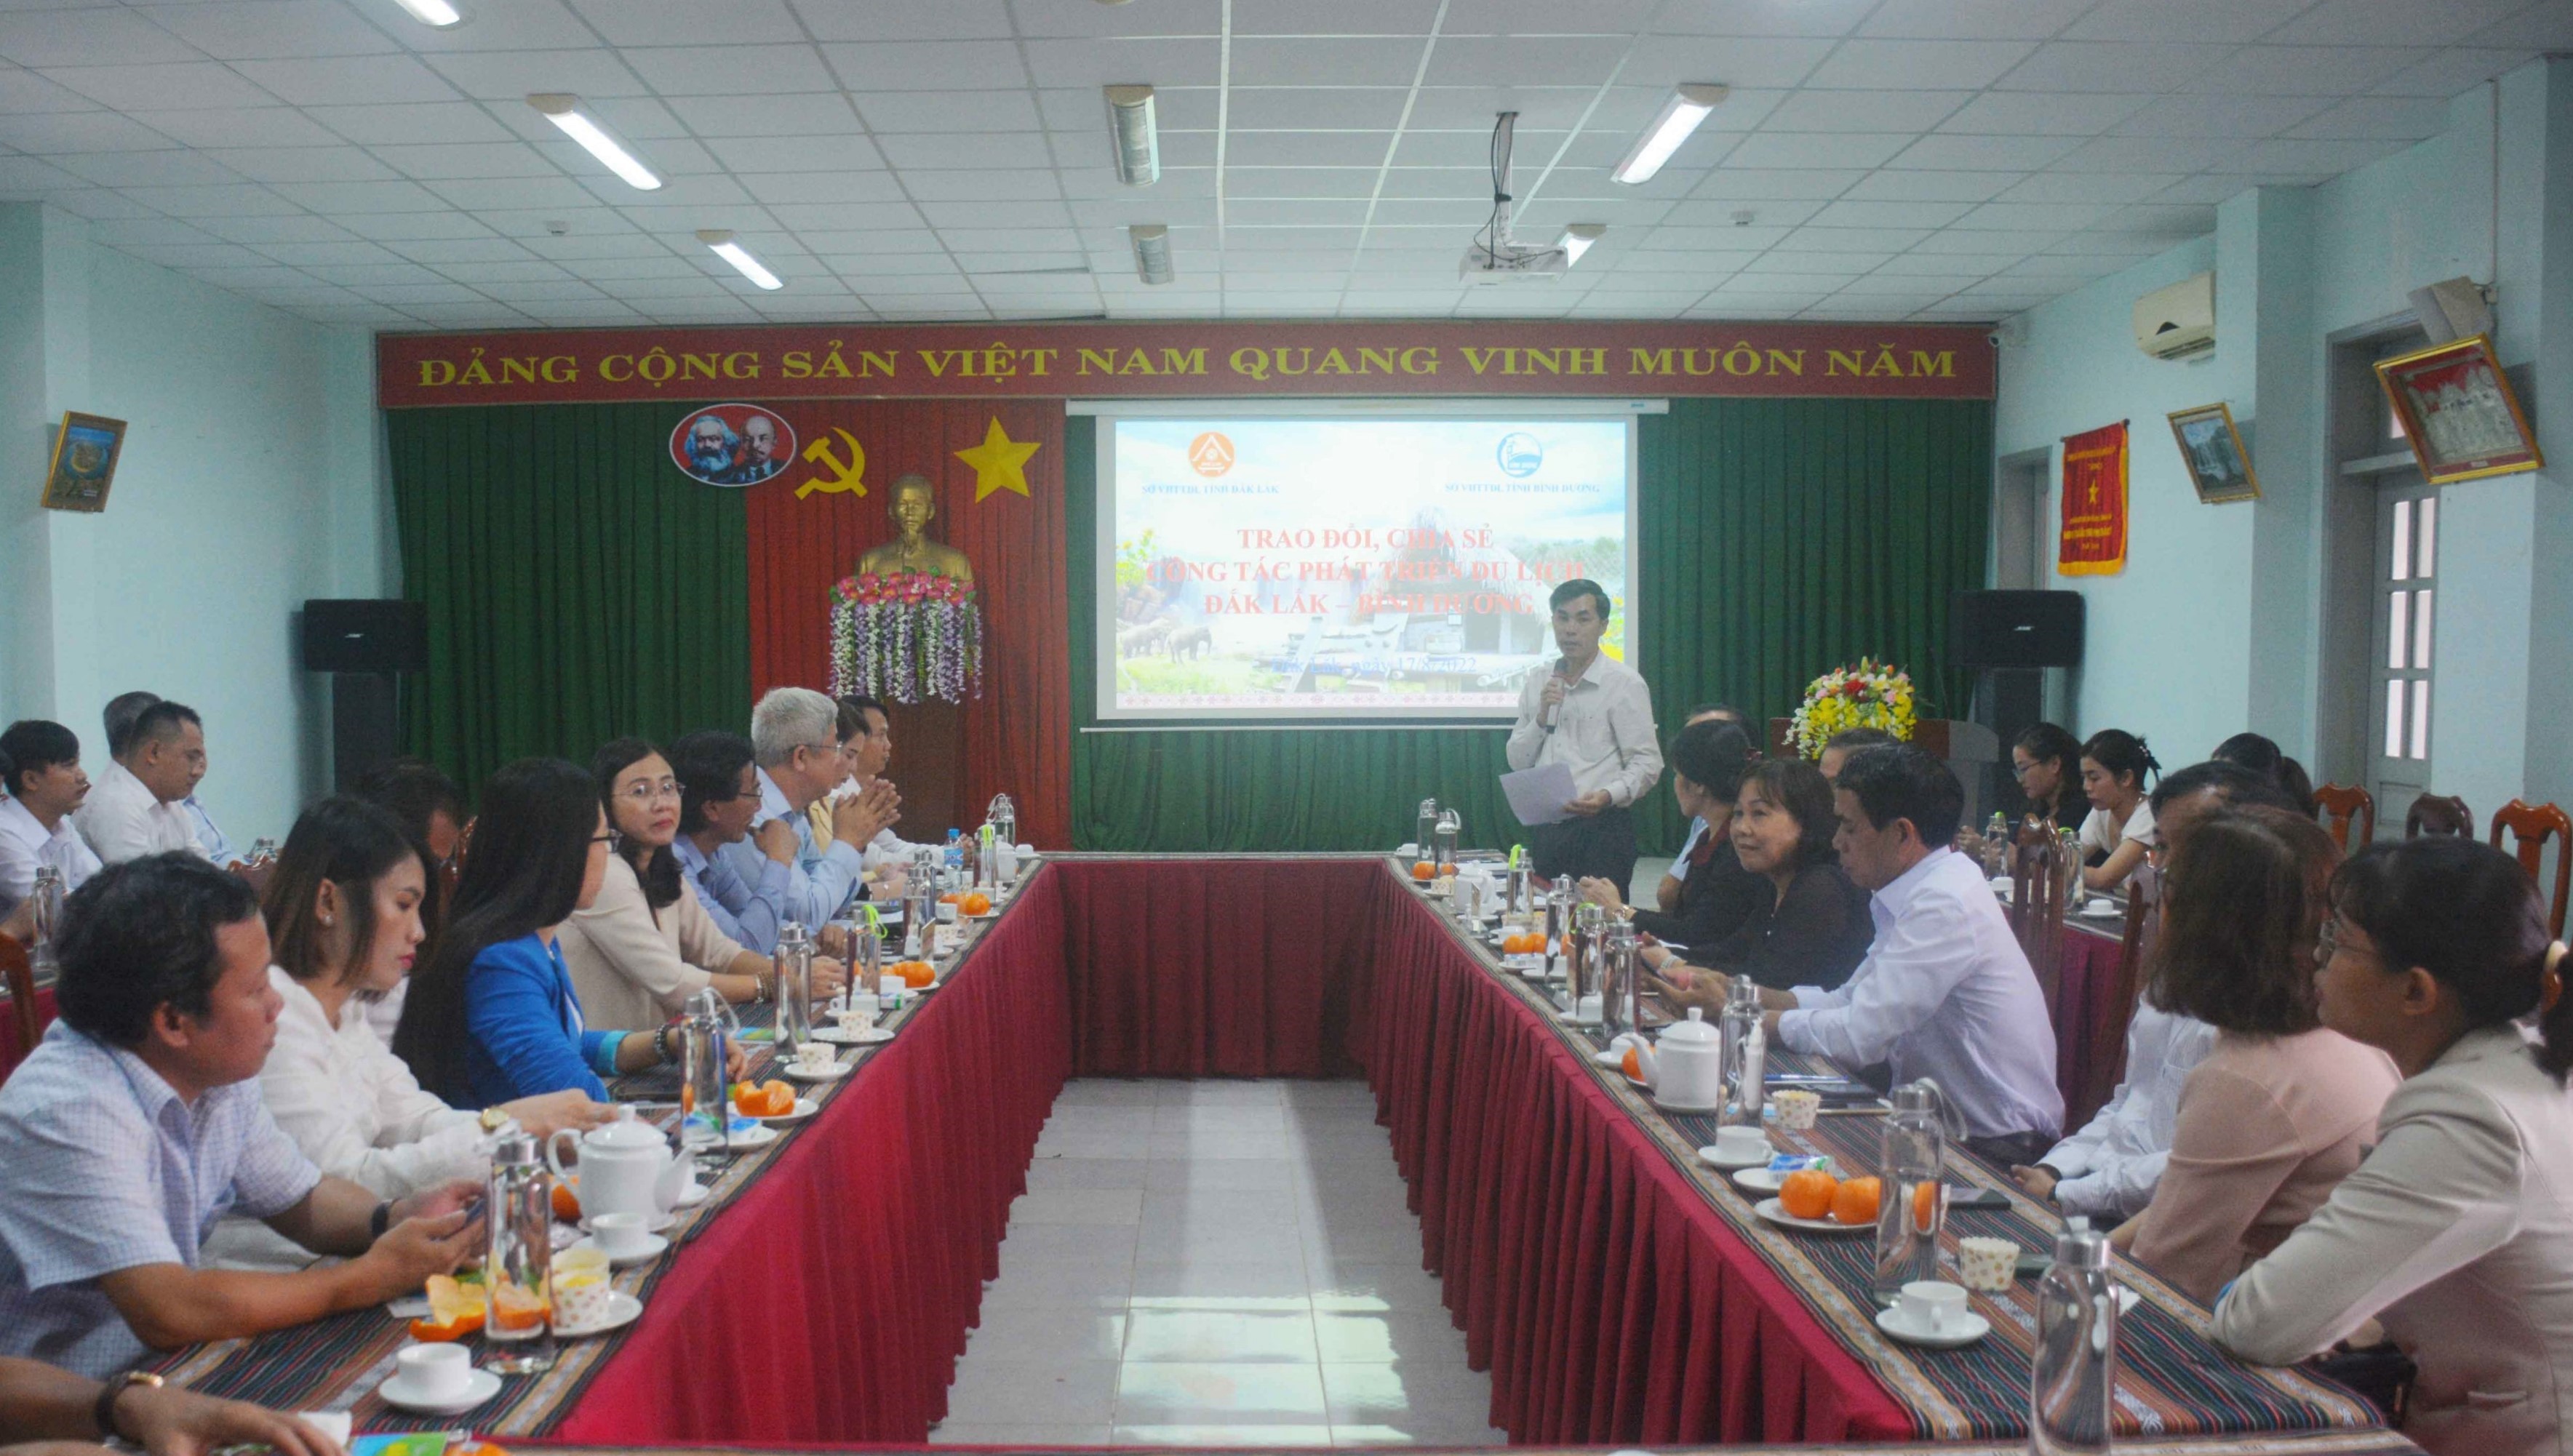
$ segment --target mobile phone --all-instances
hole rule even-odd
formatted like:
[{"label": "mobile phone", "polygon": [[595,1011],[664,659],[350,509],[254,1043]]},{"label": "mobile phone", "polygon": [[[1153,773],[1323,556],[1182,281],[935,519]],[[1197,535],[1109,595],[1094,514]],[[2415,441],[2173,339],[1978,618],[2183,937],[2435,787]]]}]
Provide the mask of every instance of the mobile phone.
[{"label": "mobile phone", "polygon": [[2003,1190],[1987,1188],[1980,1189],[1951,1185],[1948,1190],[1948,1206],[1953,1209],[1966,1208],[2006,1209],[2011,1206],[2009,1196]]}]

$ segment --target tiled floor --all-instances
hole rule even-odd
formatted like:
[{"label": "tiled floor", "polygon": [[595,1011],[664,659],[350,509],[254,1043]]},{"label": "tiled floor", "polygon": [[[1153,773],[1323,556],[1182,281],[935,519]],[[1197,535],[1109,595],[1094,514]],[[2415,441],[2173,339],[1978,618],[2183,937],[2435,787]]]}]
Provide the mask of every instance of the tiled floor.
[{"label": "tiled floor", "polygon": [[932,1433],[938,1443],[1273,1445],[1501,1444],[1504,1434],[1488,1426],[1489,1377],[1467,1370],[1464,1343],[1440,1302],[1438,1281],[1420,1269],[1420,1236],[1367,1090],[1358,1083],[1074,1081],[1056,1102],[1001,1252],[1001,1275],[985,1292],[981,1322],[958,1369],[949,1418]]}]

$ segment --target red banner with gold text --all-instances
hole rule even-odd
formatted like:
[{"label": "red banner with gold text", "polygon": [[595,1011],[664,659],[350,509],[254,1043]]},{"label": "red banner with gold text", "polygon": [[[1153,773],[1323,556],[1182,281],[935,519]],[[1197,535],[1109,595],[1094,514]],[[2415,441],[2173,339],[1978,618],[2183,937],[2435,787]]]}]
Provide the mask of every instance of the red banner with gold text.
[{"label": "red banner with gold text", "polygon": [[2064,575],[2109,575],[2122,573],[2128,550],[2128,424],[2121,422],[2063,438],[2061,526],[2058,572]]},{"label": "red banner with gold text", "polygon": [[1995,353],[1982,326],[1515,321],[1344,322],[1199,322],[674,328],[379,337],[379,401],[384,408],[656,399],[905,397],[1789,396],[1984,399],[1995,394]]}]

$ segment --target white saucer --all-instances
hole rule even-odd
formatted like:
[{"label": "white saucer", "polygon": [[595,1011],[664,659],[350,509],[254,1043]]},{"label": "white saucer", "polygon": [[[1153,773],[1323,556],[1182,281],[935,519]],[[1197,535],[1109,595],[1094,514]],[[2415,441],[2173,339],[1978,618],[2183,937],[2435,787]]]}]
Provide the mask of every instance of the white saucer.
[{"label": "white saucer", "polygon": [[[644,1246],[634,1253],[610,1256],[610,1267],[621,1269],[648,1262],[657,1257],[669,1248],[668,1239],[656,1234],[647,1234]],[[576,1241],[571,1247],[597,1247],[594,1239],[585,1237]]]},{"label": "white saucer", "polygon": [[1784,1179],[1765,1163],[1737,1168],[1732,1173],[1732,1179],[1737,1186],[1754,1192],[1772,1194],[1778,1192]]},{"label": "white saucer", "polygon": [[674,1201],[674,1207],[684,1208],[696,1206],[704,1202],[709,1195],[709,1191],[703,1184],[696,1182],[692,1179],[683,1191]]},{"label": "white saucer", "polygon": [[611,1289],[607,1296],[607,1311],[597,1323],[581,1326],[555,1325],[553,1332],[557,1338],[580,1338],[619,1328],[632,1322],[642,1311],[642,1302],[631,1294]]},{"label": "white saucer", "polygon": [[1598,1066],[1614,1069],[1622,1069],[1623,1061],[1623,1049],[1612,1049],[1591,1054],[1593,1062]]},{"label": "white saucer", "polygon": [[1765,1168],[1774,1154],[1774,1150],[1766,1147],[1756,1155],[1746,1158],[1738,1158],[1720,1153],[1715,1145],[1709,1144],[1697,1148],[1697,1155],[1708,1164],[1730,1172],[1748,1168]]},{"label": "white saucer", "polygon": [[1585,1030],[1596,1030],[1602,1028],[1604,1024],[1600,1018],[1579,1019],[1570,1013],[1557,1009],[1553,1013],[1556,1020],[1570,1026]]},{"label": "white saucer", "polygon": [[795,1123],[809,1118],[818,1113],[819,1103],[811,1099],[798,1097],[794,1109],[788,1113],[762,1117],[755,1119],[764,1125],[769,1126]]},{"label": "white saucer", "polygon": [[2085,919],[2108,919],[2123,915],[2123,909],[2112,900],[2085,904],[2078,913]]},{"label": "white saucer", "polygon": [[830,1045],[845,1046],[861,1046],[878,1045],[891,1041],[895,1035],[891,1029],[878,1026],[864,1032],[853,1034],[844,1034],[835,1027],[817,1029],[812,1034],[812,1040]]},{"label": "white saucer", "polygon": [[1503,955],[1502,962],[1504,969],[1523,976],[1544,974],[1543,958],[1538,955],[1523,953]]},{"label": "white saucer", "polygon": [[1983,1339],[1990,1331],[1989,1321],[1970,1310],[1964,1312],[1955,1328],[1946,1333],[1934,1334],[1917,1330],[1902,1318],[1898,1307],[1881,1310],[1874,1321],[1880,1329],[1898,1342],[1935,1349],[1952,1349],[1965,1347]]},{"label": "white saucer", "polygon": [[1657,1108],[1669,1113],[1697,1115],[1711,1114],[1720,1111],[1720,1104],[1678,1104],[1665,1101],[1655,1094],[1651,1099]]},{"label": "white saucer", "polygon": [[[657,1235],[665,1231],[674,1224],[676,1216],[674,1212],[659,1212],[646,1219],[645,1227],[648,1234]],[[589,1219],[585,1215],[578,1223],[583,1233],[591,1232]]]},{"label": "white saucer", "polygon": [[755,1124],[747,1128],[731,1129],[728,1142],[709,1142],[699,1145],[697,1151],[743,1151],[766,1145],[776,1140],[780,1135],[775,1128],[762,1124]]},{"label": "white saucer", "polygon": [[1778,1226],[1799,1231],[1838,1234],[1874,1233],[1877,1225],[1874,1221],[1858,1224],[1844,1224],[1835,1219],[1805,1219],[1788,1213],[1774,1196],[1755,1205],[1754,1213]]},{"label": "white saucer", "polygon": [[[805,1082],[823,1082],[836,1080],[850,1074],[854,1069],[852,1065],[836,1062],[829,1064],[825,1070],[811,1071],[791,1062],[785,1062],[778,1067],[779,1074],[790,1080]],[[766,1118],[762,1121],[790,1120],[791,1116],[784,1118]]]},{"label": "white saucer", "polygon": [[483,1369],[474,1369],[469,1372],[464,1389],[456,1395],[440,1399],[429,1399],[413,1395],[399,1373],[384,1380],[377,1388],[378,1395],[394,1408],[419,1413],[443,1415],[460,1413],[482,1405],[500,1393],[503,1382],[498,1374]]}]

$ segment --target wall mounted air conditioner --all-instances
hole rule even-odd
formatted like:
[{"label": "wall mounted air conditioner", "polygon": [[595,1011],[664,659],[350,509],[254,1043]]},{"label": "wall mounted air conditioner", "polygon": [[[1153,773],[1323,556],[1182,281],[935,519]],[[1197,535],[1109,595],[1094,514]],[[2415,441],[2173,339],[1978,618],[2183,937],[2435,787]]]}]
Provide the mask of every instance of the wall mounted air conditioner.
[{"label": "wall mounted air conditioner", "polygon": [[2160,360],[2180,360],[2213,350],[2215,341],[2214,274],[2204,272],[2140,298],[2134,307],[2133,324],[2137,346],[2147,355]]}]

